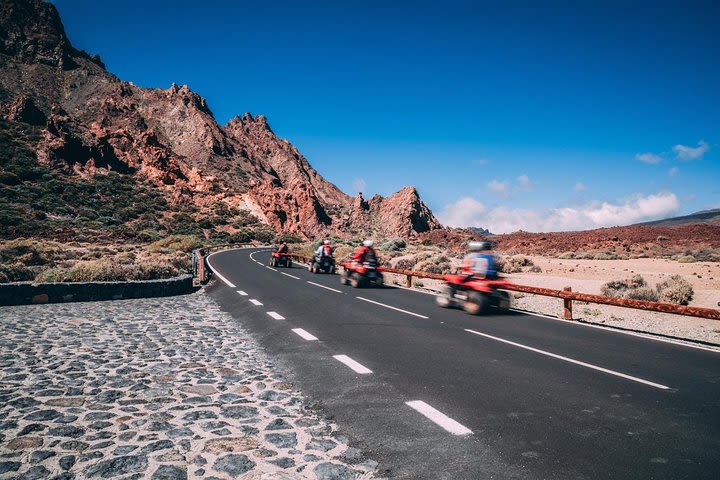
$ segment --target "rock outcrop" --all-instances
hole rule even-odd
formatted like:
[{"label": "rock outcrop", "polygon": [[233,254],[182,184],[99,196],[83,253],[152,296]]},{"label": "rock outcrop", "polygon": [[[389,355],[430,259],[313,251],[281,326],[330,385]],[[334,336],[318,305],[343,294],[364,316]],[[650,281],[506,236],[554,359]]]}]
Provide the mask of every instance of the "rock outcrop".
[{"label": "rock outcrop", "polygon": [[407,188],[385,199],[377,196],[357,209],[352,197],[345,194],[315,171],[295,147],[275,135],[264,116],[246,114],[235,118],[224,126],[218,124],[205,100],[186,86],[173,85],[168,89],[139,88],[108,73],[100,58],[72,48],[55,7],[41,0],[4,0],[0,6],[0,116],[14,122],[22,122],[43,128],[41,139],[32,146],[41,162],[69,175],[91,175],[111,171],[149,180],[166,192],[169,202],[193,202],[201,212],[221,202],[250,211],[278,231],[309,237],[330,233],[344,237],[373,233],[388,236],[411,236],[441,226],[413,188]]}]

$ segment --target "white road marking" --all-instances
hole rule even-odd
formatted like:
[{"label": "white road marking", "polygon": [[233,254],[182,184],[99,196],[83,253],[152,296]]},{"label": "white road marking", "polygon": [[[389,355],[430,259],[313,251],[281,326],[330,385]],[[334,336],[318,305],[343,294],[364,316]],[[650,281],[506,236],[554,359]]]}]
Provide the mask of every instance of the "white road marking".
[{"label": "white road marking", "polygon": [[357,362],[353,360],[349,357],[345,355],[336,355],[332,357],[334,358],[347,366],[357,373],[360,374],[369,374],[373,372],[366,367]]},{"label": "white road marking", "polygon": [[246,296],[249,295],[245,292],[241,290],[238,290],[237,293],[242,296]]},{"label": "white road marking", "polygon": [[276,320],[283,320],[286,318],[281,315],[273,311],[269,311],[271,312],[266,312],[269,316]]},{"label": "white road marking", "polygon": [[343,293],[342,291],[329,287],[310,281],[307,281],[309,284],[322,288],[338,293]]},{"label": "white road marking", "polygon": [[595,324],[583,321],[571,320],[567,320],[560,318],[519,309],[511,308],[511,310],[521,313],[536,316],[566,323],[578,326],[593,328],[607,331],[656,341],[695,349],[720,353],[720,348],[710,346],[696,345],[677,340],[661,338],[651,333],[636,332],[632,331],[620,330],[616,328]]},{"label": "white road marking", "polygon": [[314,341],[318,340],[318,338],[301,328],[296,328],[291,330],[302,338],[309,341]]},{"label": "white road marking", "polygon": [[405,402],[406,404],[426,417],[450,433],[457,435],[467,435],[472,434],[471,430],[422,401],[418,400]]},{"label": "white road marking", "polygon": [[300,280],[300,278],[290,274],[283,272],[279,272],[286,276],[296,279]]},{"label": "white road marking", "polygon": [[276,272],[278,271],[277,269],[267,266],[265,268],[269,269]]},{"label": "white road marking", "polygon": [[249,300],[253,305],[258,306],[262,306],[263,304],[257,300],[255,299],[251,299]]},{"label": "white road marking", "polygon": [[594,365],[535,348],[493,336],[469,329],[465,329],[465,331],[521,348],[548,356],[599,371],[647,385],[657,388],[665,390],[669,389],[670,387],[643,379]]},{"label": "white road marking", "polygon": [[212,266],[210,262],[210,257],[215,254],[212,254],[207,257],[207,261],[208,265],[218,278],[224,282],[227,285],[232,288],[236,288],[236,286],[226,278],[222,275],[219,272],[216,268]]},{"label": "white road marking", "polygon": [[366,302],[372,303],[381,306],[404,313],[425,319],[428,319],[429,317],[415,313],[395,307],[378,302],[361,297],[356,297],[356,298]]}]

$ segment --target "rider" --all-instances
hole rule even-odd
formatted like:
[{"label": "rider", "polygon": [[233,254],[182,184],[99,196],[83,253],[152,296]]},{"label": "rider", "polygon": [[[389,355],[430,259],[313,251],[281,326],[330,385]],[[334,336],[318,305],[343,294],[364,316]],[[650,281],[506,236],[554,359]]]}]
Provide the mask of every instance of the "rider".
[{"label": "rider", "polygon": [[287,253],[289,252],[289,248],[286,242],[287,241],[282,241],[278,247],[277,252],[278,253],[282,254],[283,253]]},{"label": "rider", "polygon": [[468,281],[474,278],[478,278],[493,279],[497,278],[497,274],[495,257],[492,252],[491,242],[485,241],[479,242],[470,242],[468,245],[469,252],[462,261],[462,273],[466,275],[464,281]]},{"label": "rider", "polygon": [[332,257],[334,249],[332,247],[329,240],[325,239],[315,252],[316,257],[319,259],[325,256]]},{"label": "rider", "polygon": [[354,254],[350,255],[352,260],[360,263],[364,263],[371,260],[375,261],[377,257],[374,249],[373,248],[374,242],[370,239],[363,241],[362,246],[358,247]]}]

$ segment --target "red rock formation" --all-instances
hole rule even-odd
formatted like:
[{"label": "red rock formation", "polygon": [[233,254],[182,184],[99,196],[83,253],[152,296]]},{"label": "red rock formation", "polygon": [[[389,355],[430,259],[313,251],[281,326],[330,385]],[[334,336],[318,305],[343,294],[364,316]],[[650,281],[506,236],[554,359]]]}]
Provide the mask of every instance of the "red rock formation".
[{"label": "red rock formation", "polygon": [[10,120],[46,126],[41,141],[34,147],[40,160],[69,174],[85,175],[113,171],[147,178],[167,192],[170,201],[192,201],[203,210],[220,201],[250,210],[277,230],[309,237],[329,233],[341,236],[375,234],[386,236],[408,236],[439,227],[439,223],[420,199],[414,188],[407,188],[388,198],[374,197],[363,211],[353,210],[353,199],[324,179],[290,143],[277,137],[264,117],[247,114],[232,120],[225,126],[219,126],[205,100],[186,86],[172,85],[168,90],[139,88],[108,73],[100,59],[72,48],[54,5],[38,0],[4,0],[0,6],[0,97],[5,99],[1,114]]}]

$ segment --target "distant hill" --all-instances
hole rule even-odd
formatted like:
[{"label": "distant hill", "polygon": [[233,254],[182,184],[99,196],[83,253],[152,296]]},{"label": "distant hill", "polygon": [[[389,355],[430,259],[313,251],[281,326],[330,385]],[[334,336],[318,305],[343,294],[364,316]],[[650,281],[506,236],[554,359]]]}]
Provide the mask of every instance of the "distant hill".
[{"label": "distant hill", "polygon": [[720,225],[720,209],[711,209],[697,212],[689,215],[674,217],[655,221],[640,223],[635,225],[642,226],[675,226],[700,223],[714,225]]}]

